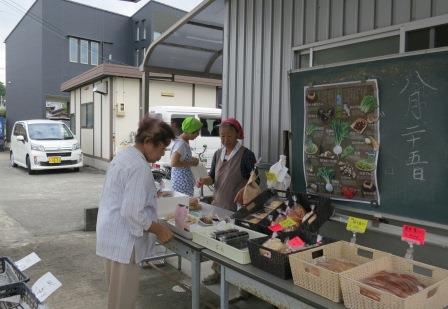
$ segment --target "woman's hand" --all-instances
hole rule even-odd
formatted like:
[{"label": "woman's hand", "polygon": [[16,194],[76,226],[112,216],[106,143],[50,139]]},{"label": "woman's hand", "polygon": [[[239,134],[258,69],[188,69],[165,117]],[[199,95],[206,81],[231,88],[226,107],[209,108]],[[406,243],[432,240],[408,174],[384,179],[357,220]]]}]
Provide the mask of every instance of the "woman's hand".
[{"label": "woman's hand", "polygon": [[155,234],[160,243],[160,244],[164,244],[168,242],[172,239],[173,235],[173,234],[169,228],[156,222],[153,222],[148,230],[150,232]]},{"label": "woman's hand", "polygon": [[243,205],[243,196],[245,187],[244,187],[240,189],[236,195],[234,199],[234,203],[236,204]]},{"label": "woman's hand", "polygon": [[203,186],[203,185],[207,185],[209,186],[213,184],[213,179],[209,176],[205,176],[207,177],[202,177],[197,180],[197,187],[199,188]]},{"label": "woman's hand", "polygon": [[191,165],[192,164],[191,166],[197,166],[199,163],[199,159],[197,158],[192,157],[190,160]]},{"label": "woman's hand", "polygon": [[196,184],[198,188],[199,188],[203,187],[204,183],[205,185],[204,178],[202,177],[198,179]]}]

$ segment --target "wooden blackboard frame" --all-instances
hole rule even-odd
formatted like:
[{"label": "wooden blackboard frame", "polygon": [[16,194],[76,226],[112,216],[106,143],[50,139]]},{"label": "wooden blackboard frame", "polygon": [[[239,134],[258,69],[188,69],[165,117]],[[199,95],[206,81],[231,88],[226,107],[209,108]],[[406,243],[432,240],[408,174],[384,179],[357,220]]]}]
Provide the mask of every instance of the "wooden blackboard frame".
[{"label": "wooden blackboard frame", "polygon": [[[294,191],[301,191],[305,189],[304,184],[303,169],[298,162],[302,162],[303,126],[303,87],[312,84],[335,83],[356,80],[379,79],[381,105],[384,105],[382,123],[386,125],[381,128],[381,137],[387,137],[383,141],[382,148],[403,146],[403,141],[394,146],[391,141],[395,139],[390,136],[391,129],[403,129],[403,127],[393,127],[406,120],[399,119],[396,107],[390,104],[403,104],[403,97],[397,96],[411,73],[417,72],[431,83],[435,84],[434,88],[438,90],[436,94],[431,94],[432,105],[437,105],[442,109],[438,112],[432,111],[431,115],[438,119],[436,123],[429,125],[436,137],[440,138],[442,143],[439,148],[429,143],[426,149],[437,152],[437,155],[432,156],[434,165],[438,165],[436,176],[428,187],[433,194],[426,197],[424,191],[414,190],[419,187],[409,182],[409,188],[400,188],[400,183],[394,183],[385,173],[388,165],[393,165],[393,155],[386,150],[380,151],[379,171],[382,175],[378,182],[384,181],[384,187],[380,187],[380,192],[384,192],[382,199],[383,204],[378,208],[352,203],[334,203],[345,209],[350,209],[354,211],[378,213],[385,217],[402,218],[411,222],[448,227],[448,202],[445,207],[445,191],[448,192],[448,183],[440,175],[448,174],[448,165],[443,159],[448,158],[448,121],[444,122],[440,120],[444,115],[448,119],[448,104],[444,105],[443,98],[448,98],[448,53],[445,49],[440,51],[417,53],[361,62],[294,72],[290,73],[292,150],[293,165],[291,170]],[[393,173],[403,176],[402,161]],[[403,160],[403,154],[400,154],[399,160]],[[398,178],[389,174],[390,178]],[[444,187],[446,182],[446,190],[440,189]],[[403,150],[398,148],[397,153]]]}]

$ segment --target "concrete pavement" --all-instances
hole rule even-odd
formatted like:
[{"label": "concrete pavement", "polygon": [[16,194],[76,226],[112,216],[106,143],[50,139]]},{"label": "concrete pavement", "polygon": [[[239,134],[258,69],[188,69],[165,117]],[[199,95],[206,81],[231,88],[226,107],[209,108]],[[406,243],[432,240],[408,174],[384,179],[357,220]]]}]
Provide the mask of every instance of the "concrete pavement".
[{"label": "concrete pavement", "polygon": [[[64,285],[48,299],[49,308],[77,309],[106,308],[106,293],[104,279],[103,260],[95,255],[95,232],[84,232],[84,208],[97,207],[105,174],[92,168],[82,168],[79,173],[68,171],[56,171],[42,172],[35,175],[28,175],[25,169],[9,167],[9,153],[0,151],[0,256],[7,256],[15,260],[35,251],[43,260],[25,272],[31,277],[30,285],[46,272],[51,271]],[[191,308],[191,296],[188,291],[181,293],[173,291],[173,286],[183,284],[188,286],[190,278],[168,265],[158,270],[153,268],[142,269],[137,309],[150,308]],[[202,287],[201,292],[201,308],[219,308],[219,297]],[[233,304],[230,308],[270,307],[254,299]]]}]

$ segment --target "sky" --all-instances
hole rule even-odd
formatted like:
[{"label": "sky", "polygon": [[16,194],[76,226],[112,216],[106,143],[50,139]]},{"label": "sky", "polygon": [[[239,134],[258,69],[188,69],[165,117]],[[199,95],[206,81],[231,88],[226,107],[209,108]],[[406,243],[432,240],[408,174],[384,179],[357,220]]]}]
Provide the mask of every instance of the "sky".
[{"label": "sky", "polygon": [[[36,0],[0,0],[0,81],[5,84],[5,46],[4,41],[9,34],[30,7]],[[71,1],[85,4],[118,13],[124,15],[131,16],[139,9],[151,0],[141,0],[136,3],[117,0],[71,0]],[[157,0],[157,1],[186,11],[190,11],[202,1],[200,0]]]}]

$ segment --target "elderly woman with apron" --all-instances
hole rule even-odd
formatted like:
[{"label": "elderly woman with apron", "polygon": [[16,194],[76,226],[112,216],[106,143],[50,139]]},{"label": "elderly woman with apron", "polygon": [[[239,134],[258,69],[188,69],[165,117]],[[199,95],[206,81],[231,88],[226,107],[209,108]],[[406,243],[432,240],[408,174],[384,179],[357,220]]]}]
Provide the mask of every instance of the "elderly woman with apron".
[{"label": "elderly woman with apron", "polygon": [[[256,161],[254,153],[250,150],[242,145],[240,141],[244,136],[241,124],[235,118],[229,118],[221,123],[219,131],[222,145],[222,148],[216,151],[213,158],[209,176],[198,179],[198,186],[209,185],[214,184],[214,195],[212,204],[236,212],[237,208],[236,202],[238,198],[237,195],[246,184],[255,165]],[[212,269],[216,272],[203,280],[203,283],[207,285],[219,283],[219,277],[218,264],[213,264]]]},{"label": "elderly woman with apron", "polygon": [[199,120],[193,117],[186,117],[182,123],[182,134],[175,141],[171,151],[171,182],[173,190],[193,197],[195,181],[191,168],[193,166],[197,166],[199,162],[198,158],[193,158],[191,149],[189,143],[190,140],[194,140],[198,135],[203,125]]}]

